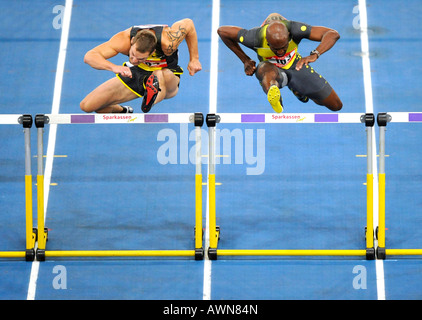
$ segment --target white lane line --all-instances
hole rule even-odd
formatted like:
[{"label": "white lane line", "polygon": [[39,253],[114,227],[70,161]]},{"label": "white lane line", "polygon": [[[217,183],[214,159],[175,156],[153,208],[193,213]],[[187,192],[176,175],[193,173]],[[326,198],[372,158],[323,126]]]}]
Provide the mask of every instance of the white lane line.
[{"label": "white lane line", "polygon": [[[359,11],[361,34],[361,42],[362,60],[364,80],[365,101],[367,113],[374,113],[373,102],[372,84],[371,77],[371,71],[369,53],[368,26],[366,4],[366,0],[359,0]],[[385,290],[384,267],[383,260],[375,260],[376,271],[377,289],[378,300],[385,300]],[[373,171],[374,181],[373,185],[374,189],[374,212],[374,226],[378,226],[378,181],[377,158],[373,156]],[[372,129],[373,132],[372,149],[376,151],[376,144],[375,125]]]},{"label": "white lane line", "polygon": [[[217,113],[217,92],[218,70],[218,37],[217,30],[219,26],[220,14],[220,0],[213,0],[212,7],[212,16],[211,39],[211,53],[210,76],[209,105],[209,113]],[[207,255],[209,244],[209,184],[208,182],[207,193],[206,225],[205,234],[205,254],[204,267],[203,290],[203,300],[211,300],[211,274],[212,264]],[[209,166],[208,168],[208,174],[209,172]]]},{"label": "white lane line", "polygon": [[[70,24],[73,2],[73,0],[66,0],[63,18],[61,38],[60,42],[59,53],[57,64],[53,98],[51,114],[59,114],[63,78],[66,56]],[[54,155],[57,129],[57,124],[51,124],[49,128],[49,133],[47,150],[46,163],[44,174],[44,220],[46,217],[47,208],[50,186]],[[27,296],[27,300],[35,300],[36,288],[39,270],[39,262],[35,260],[32,264]]]}]

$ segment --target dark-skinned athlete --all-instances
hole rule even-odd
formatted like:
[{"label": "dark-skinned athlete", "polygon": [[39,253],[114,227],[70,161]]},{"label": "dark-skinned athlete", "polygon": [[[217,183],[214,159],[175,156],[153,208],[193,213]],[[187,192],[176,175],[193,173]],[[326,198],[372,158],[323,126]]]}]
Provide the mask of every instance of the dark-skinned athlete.
[{"label": "dark-skinned athlete", "polygon": [[[315,62],[323,53],[331,49],[340,37],[339,33],[333,29],[320,26],[311,26],[304,23],[288,20],[276,12],[267,17],[262,25],[248,30],[234,26],[221,26],[218,30],[218,34],[227,47],[233,51],[243,63],[245,74],[249,76],[255,74],[267,96],[269,103],[277,113],[284,111],[280,89],[286,85],[301,102],[308,102],[310,98],[317,104],[326,107],[332,111],[340,111],[343,105],[340,99],[329,83],[308,64]],[[298,53],[298,46],[302,38],[320,42],[318,46],[312,51],[309,56],[303,57]],[[260,62],[257,66],[255,61],[248,56],[240,47],[239,43],[255,51]]]}]

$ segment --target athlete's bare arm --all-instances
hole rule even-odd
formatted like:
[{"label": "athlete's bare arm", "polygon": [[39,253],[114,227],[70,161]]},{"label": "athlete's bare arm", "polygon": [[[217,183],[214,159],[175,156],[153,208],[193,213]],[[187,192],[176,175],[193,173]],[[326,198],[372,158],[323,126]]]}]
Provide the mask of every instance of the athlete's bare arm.
[{"label": "athlete's bare arm", "polygon": [[[327,51],[331,49],[340,37],[339,33],[335,30],[330,28],[318,26],[312,27],[309,39],[313,41],[319,41],[320,43],[316,49],[320,55]],[[308,63],[315,62],[318,58],[318,54],[313,54],[303,58],[296,64],[296,69],[299,70],[301,69],[303,65],[308,65]]]},{"label": "athlete's bare arm", "polygon": [[227,47],[234,52],[243,63],[244,64],[244,68],[246,75],[251,76],[255,73],[256,69],[256,62],[253,60],[243,51],[238,43],[237,38],[238,33],[242,28],[234,26],[220,26],[217,31],[220,37]]},{"label": "athlete's bare arm", "polygon": [[128,55],[131,46],[130,37],[130,28],[129,28],[114,35],[111,39],[106,42],[101,44],[87,52],[84,58],[84,62],[88,64],[92,67],[99,70],[107,70],[117,74],[118,73],[124,76],[132,77],[132,75],[128,67],[116,65],[109,61],[108,59],[115,56],[120,53]]},{"label": "athlete's bare arm", "polygon": [[196,30],[194,24],[192,20],[188,18],[176,22],[169,28],[163,29],[162,48],[166,55],[170,55],[176,51],[181,42],[185,39],[186,41],[189,53],[190,59],[187,67],[190,75],[194,75],[194,74],[202,69],[201,63],[199,62],[198,43]]}]

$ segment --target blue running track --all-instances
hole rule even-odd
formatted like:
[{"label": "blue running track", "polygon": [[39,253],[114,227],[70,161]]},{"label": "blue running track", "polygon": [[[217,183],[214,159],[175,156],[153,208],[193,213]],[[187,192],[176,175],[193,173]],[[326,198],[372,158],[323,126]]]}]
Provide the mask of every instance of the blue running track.
[{"label": "blue running track", "polygon": [[[312,66],[328,80],[345,104],[340,113],[367,113],[365,92],[358,1],[294,1],[289,7],[272,0],[207,0],[123,1],[73,0],[62,83],[55,83],[63,23],[64,1],[0,1],[0,58],[3,74],[0,80],[1,100],[0,114],[48,114],[52,112],[53,97],[61,89],[58,113],[80,113],[79,102],[91,91],[114,74],[95,70],[83,62],[84,53],[131,25],[155,23],[169,24],[186,17],[192,18],[196,27],[202,71],[192,77],[187,73],[188,53],[186,43],[181,44],[179,62],[184,70],[178,95],[155,106],[153,113],[273,113],[255,77],[245,77],[242,62],[220,41],[212,43],[212,22],[249,28],[260,25],[269,12],[278,12],[289,19],[334,28],[342,38]],[[221,124],[216,128],[232,136],[229,148],[217,150],[216,187],[217,224],[221,227],[220,249],[365,249],[366,201],[366,137],[364,124]],[[194,245],[195,166],[186,155],[195,145],[190,137],[194,126],[180,124],[119,125],[58,125],[46,216],[49,237],[48,250],[191,250]],[[417,256],[391,256],[384,260],[367,260],[362,257],[225,257],[212,261],[187,258],[48,258],[43,262],[6,258],[0,259],[0,299],[70,300],[107,299],[148,300],[333,300],[422,299],[422,260]],[[395,1],[366,0],[368,26],[370,71],[373,97],[373,112],[419,112],[422,95],[419,78],[422,70],[422,39],[419,29],[422,8],[418,0],[409,0],[402,4]],[[421,125],[393,122],[387,126],[386,195],[386,242],[388,248],[422,248],[422,177]],[[0,251],[21,250],[25,247],[24,149],[22,127],[1,124],[0,161]],[[286,87],[281,91],[286,113],[325,113],[330,111],[313,103],[301,104]],[[210,92],[213,50],[218,55],[216,90]],[[204,187],[204,229],[207,209],[207,162],[205,156],[202,167]],[[36,176],[36,132],[32,129],[32,173]],[[304,39],[298,49],[305,56],[316,44]],[[57,287],[57,275],[66,274],[65,287]],[[45,149],[47,153],[51,126],[45,126]],[[162,150],[171,141],[175,156]],[[141,100],[129,103],[139,114]],[[122,64],[125,56],[113,57],[113,62]],[[213,8],[219,4],[219,16],[213,16]],[[216,105],[210,105],[210,93],[216,99]],[[255,59],[255,53],[245,48],[245,52]],[[204,140],[203,154],[208,154]]]}]

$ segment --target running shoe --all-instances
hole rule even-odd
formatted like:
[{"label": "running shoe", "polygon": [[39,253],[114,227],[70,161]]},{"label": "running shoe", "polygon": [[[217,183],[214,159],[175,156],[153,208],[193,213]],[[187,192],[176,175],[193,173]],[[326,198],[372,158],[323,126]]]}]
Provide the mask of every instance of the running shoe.
[{"label": "running shoe", "polygon": [[134,111],[132,107],[128,106],[120,106],[124,109],[120,112],[123,113],[133,113]]},{"label": "running shoe", "polygon": [[272,85],[269,89],[267,93],[267,98],[268,100],[275,112],[279,113],[283,112],[282,99],[281,95],[280,90],[277,85]]},{"label": "running shoe", "polygon": [[159,91],[160,91],[158,79],[154,74],[151,74],[147,79],[145,85],[145,93],[143,99],[141,108],[144,113],[145,113],[149,112],[153,105],[155,101]]}]

